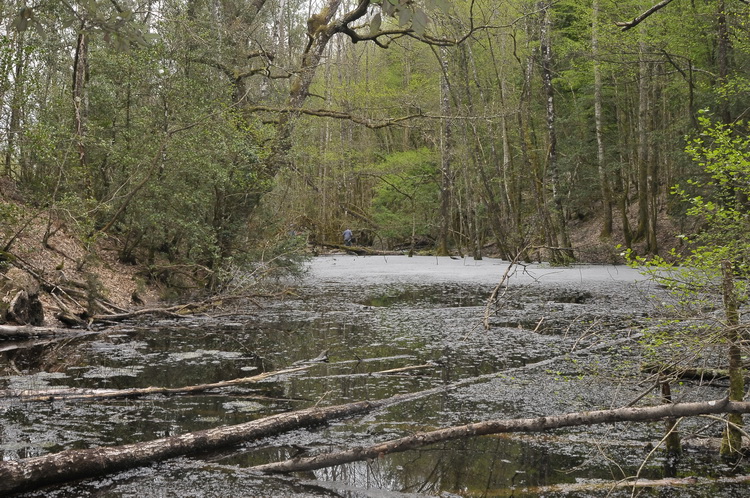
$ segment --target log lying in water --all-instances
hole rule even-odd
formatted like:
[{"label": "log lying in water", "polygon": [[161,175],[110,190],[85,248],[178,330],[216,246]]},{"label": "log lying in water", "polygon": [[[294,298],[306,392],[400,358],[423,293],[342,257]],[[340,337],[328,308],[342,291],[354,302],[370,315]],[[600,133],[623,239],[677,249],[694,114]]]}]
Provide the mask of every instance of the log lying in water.
[{"label": "log lying in water", "polygon": [[87,389],[59,388],[44,390],[0,391],[0,397],[11,397],[25,402],[36,401],[50,401],[63,399],[68,400],[92,400],[132,398],[156,394],[170,395],[181,394],[191,394],[213,389],[258,382],[271,377],[295,372],[307,369],[308,365],[294,368],[263,373],[256,376],[232,379],[213,383],[171,388],[163,387],[154,387],[123,389]]},{"label": "log lying in water", "polygon": [[48,337],[62,335],[68,335],[68,336],[81,333],[81,330],[74,330],[50,327],[38,327],[27,325],[0,325],[0,339],[24,339],[42,337]]},{"label": "log lying in water", "polygon": [[442,387],[414,393],[398,395],[378,401],[363,401],[321,408],[315,407],[271,416],[250,422],[189,433],[130,445],[73,450],[15,461],[0,461],[0,496],[38,488],[46,485],[102,475],[146,465],[159,461],[183,455],[214,451],[219,449],[301,428],[322,425],[330,420],[367,413],[376,409],[444,391]]},{"label": "log lying in water", "polygon": [[[686,367],[675,365],[661,365],[648,363],[641,366],[641,371],[649,373],[660,373],[666,376],[672,376],[681,379],[704,381],[709,382],[715,380],[721,380],[728,379],[729,375],[728,369],[721,369],[698,367]],[[750,364],[746,363],[743,366],[744,370],[750,368]],[[745,371],[746,378],[749,372]]]},{"label": "log lying in water", "polygon": [[369,446],[282,461],[253,467],[253,470],[269,473],[281,473],[313,470],[358,461],[373,459],[389,453],[401,452],[445,441],[468,437],[511,432],[541,432],[546,430],[566,427],[623,422],[644,422],[672,418],[710,414],[733,413],[750,413],[750,402],[736,402],[725,399],[704,402],[666,404],[649,407],[630,407],[524,419],[494,420],[452,427],[413,435]]}]

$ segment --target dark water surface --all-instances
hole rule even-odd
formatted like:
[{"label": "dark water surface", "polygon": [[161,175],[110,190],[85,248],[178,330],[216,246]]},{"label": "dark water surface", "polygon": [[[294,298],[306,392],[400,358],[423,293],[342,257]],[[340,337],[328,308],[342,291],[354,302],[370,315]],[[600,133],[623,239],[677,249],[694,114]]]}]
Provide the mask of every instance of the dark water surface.
[{"label": "dark water surface", "polygon": [[[448,386],[443,392],[319,428],[300,430],[208,455],[192,455],[104,477],[51,487],[26,496],[347,496],[631,496],[633,486],[613,490],[611,483],[638,475],[643,479],[701,476],[694,484],[635,489],[639,496],[745,496],[750,487],[725,481],[748,472],[743,463],[730,470],[713,454],[691,449],[673,468],[660,451],[650,452],[663,436],[663,424],[622,424],[557,430],[542,434],[515,434],[460,440],[357,463],[289,476],[266,477],[249,470],[251,466],[309,453],[372,444],[426,430],[497,418],[530,417],[623,406],[644,392],[638,334],[650,324],[652,285],[629,268],[584,266],[562,269],[536,265],[516,269],[490,318],[491,330],[482,329],[486,300],[508,265],[496,260],[474,261],[427,258],[338,256],[314,259],[309,274],[282,300],[247,304],[218,316],[131,324],[111,331],[4,352],[0,362],[0,389],[176,387],[228,380],[298,366],[308,368],[260,382],[212,390],[199,394],[99,401],[24,402],[12,397],[0,400],[0,455],[7,461],[75,448],[126,444],[241,422],[315,405],[324,406]],[[674,389],[678,401],[723,398],[724,388],[685,384]],[[701,420],[683,422],[683,432],[702,430],[702,436],[718,436],[722,427]],[[327,350],[328,362],[308,362]],[[658,403],[656,390],[641,403]],[[379,372],[411,366],[420,368],[393,373]]]}]

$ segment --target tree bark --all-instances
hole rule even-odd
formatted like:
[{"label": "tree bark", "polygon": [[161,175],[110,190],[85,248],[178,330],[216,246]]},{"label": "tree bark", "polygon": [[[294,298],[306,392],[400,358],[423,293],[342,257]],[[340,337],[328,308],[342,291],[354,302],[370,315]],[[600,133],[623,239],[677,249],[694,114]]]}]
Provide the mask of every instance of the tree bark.
[{"label": "tree bark", "polygon": [[462,438],[501,433],[520,432],[537,432],[566,427],[624,422],[644,422],[698,415],[728,413],[750,413],[750,402],[737,402],[724,399],[703,402],[668,404],[637,408],[630,407],[615,409],[573,413],[555,416],[508,420],[495,420],[441,429],[409,436],[366,447],[359,447],[348,450],[295,459],[252,467],[255,470],[268,473],[281,473],[313,470],[351,462],[377,458],[385,454],[405,451],[436,443]]},{"label": "tree bark", "polygon": [[[87,165],[87,154],[85,141],[86,135],[86,121],[88,113],[88,99],[85,86],[88,80],[88,35],[86,32],[85,22],[81,22],[80,29],[77,40],[74,59],[72,83],[72,92],[74,115],[76,144],[80,166],[85,169]],[[91,189],[91,185],[84,185],[87,189]]]},{"label": "tree bark", "polygon": [[551,214],[555,236],[552,250],[552,263],[566,264],[574,260],[568,233],[561,193],[557,142],[556,113],[554,102],[554,89],[552,83],[553,58],[552,45],[552,19],[551,15],[552,3],[544,3],[541,11],[542,15],[540,35],[542,66],[542,78],[546,99],[546,114],[548,142],[547,147],[547,167],[552,198]]},{"label": "tree bark", "polygon": [[599,0],[594,0],[592,8],[592,33],[591,38],[594,79],[594,108],[595,130],[597,145],[597,157],[598,171],[603,210],[603,220],[600,235],[604,238],[610,238],[612,234],[613,221],[612,204],[612,193],[606,170],[605,158],[602,107],[602,84],[601,69],[599,59]]},{"label": "tree bark", "polygon": [[439,257],[449,255],[448,238],[451,220],[451,206],[453,182],[452,171],[452,121],[450,117],[451,108],[450,103],[450,92],[447,53],[446,47],[441,47],[440,62],[442,70],[441,85],[441,117],[440,142],[441,162],[440,171],[441,175],[440,192],[440,221],[436,252]]},{"label": "tree bark", "polygon": [[14,75],[14,80],[11,101],[10,117],[7,128],[7,140],[5,158],[4,175],[10,177],[14,175],[14,157],[16,145],[16,138],[21,131],[21,119],[26,67],[28,57],[24,53],[24,33],[22,32],[17,34],[15,41],[17,43],[14,61],[15,66]]},{"label": "tree bark", "polygon": [[[673,417],[668,417],[664,419],[665,427],[665,441],[667,454],[672,457],[679,455],[682,451],[680,436],[676,428],[677,426],[677,418]],[[667,379],[662,379],[660,383],[662,395],[662,399],[664,403],[672,403],[671,387]]]},{"label": "tree bark", "polygon": [[648,235],[650,224],[649,194],[650,162],[654,159],[649,156],[649,116],[651,103],[649,89],[649,63],[645,60],[647,51],[646,40],[646,29],[642,25],[639,32],[638,96],[637,145],[637,161],[638,175],[637,179],[638,199],[638,224],[634,236],[634,241],[647,240],[646,253],[652,254]]}]

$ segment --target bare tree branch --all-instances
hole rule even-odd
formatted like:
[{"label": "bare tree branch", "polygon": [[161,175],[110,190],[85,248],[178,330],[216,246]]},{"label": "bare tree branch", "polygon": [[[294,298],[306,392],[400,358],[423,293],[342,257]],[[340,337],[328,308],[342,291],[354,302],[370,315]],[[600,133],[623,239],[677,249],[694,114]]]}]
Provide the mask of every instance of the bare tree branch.
[{"label": "bare tree branch", "polygon": [[622,28],[622,31],[626,31],[636,26],[656,12],[669,4],[673,0],[663,0],[649,9],[636,17],[632,21],[624,22],[617,22],[615,23],[617,26]]}]

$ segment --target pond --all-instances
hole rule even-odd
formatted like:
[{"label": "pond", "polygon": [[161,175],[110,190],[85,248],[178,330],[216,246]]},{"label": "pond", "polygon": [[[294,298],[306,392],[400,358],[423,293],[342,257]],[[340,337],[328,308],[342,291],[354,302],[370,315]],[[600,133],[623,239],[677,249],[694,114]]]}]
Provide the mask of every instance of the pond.
[{"label": "pond", "polygon": [[[321,470],[284,476],[265,476],[250,467],[295,456],[377,443],[427,430],[492,419],[531,417],[624,406],[644,393],[639,334],[654,320],[651,297],[660,290],[629,267],[581,265],[563,268],[535,264],[515,267],[489,316],[490,330],[483,329],[486,301],[508,267],[504,261],[398,256],[336,256],[315,257],[301,281],[293,282],[282,300],[251,300],[211,316],[141,322],[63,340],[29,343],[27,347],[6,350],[0,362],[2,389],[179,387],[229,380],[298,366],[306,368],[256,383],[222,387],[197,394],[94,401],[76,400],[34,402],[12,397],[0,399],[0,455],[8,461],[69,449],[126,444],[246,421],[301,408],[377,399],[444,386],[438,393],[317,428],[299,430],[210,454],[191,455],[120,473],[47,488],[24,496],[347,496],[631,496],[633,485],[613,489],[611,483],[638,475],[643,479],[677,478],[671,486],[636,489],[645,496],[738,496],[747,486],[732,480],[748,472],[743,463],[729,469],[713,454],[690,448],[676,464],[652,448],[663,438],[663,423],[581,427],[536,434],[511,434],[464,439]],[[725,387],[685,383],[673,388],[676,401],[724,397]],[[681,430],[717,437],[722,426],[704,421],[686,421]],[[654,389],[640,403],[658,404],[660,395]]]}]

